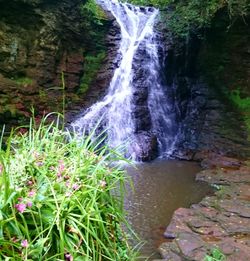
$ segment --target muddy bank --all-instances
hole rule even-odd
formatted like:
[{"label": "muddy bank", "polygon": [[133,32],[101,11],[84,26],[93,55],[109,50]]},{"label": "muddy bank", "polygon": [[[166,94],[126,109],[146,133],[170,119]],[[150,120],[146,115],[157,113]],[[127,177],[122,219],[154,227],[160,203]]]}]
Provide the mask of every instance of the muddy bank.
[{"label": "muddy bank", "polygon": [[195,260],[200,261],[215,248],[219,248],[229,260],[250,260],[250,205],[249,201],[250,197],[250,161],[242,161],[217,155],[210,155],[212,156],[202,163],[210,168],[197,173],[196,179],[200,181],[204,181],[215,187],[216,191],[214,195],[205,197],[200,203],[192,205],[190,208],[180,208],[176,210],[171,221],[164,234],[166,241],[160,246],[159,250],[163,260]]}]

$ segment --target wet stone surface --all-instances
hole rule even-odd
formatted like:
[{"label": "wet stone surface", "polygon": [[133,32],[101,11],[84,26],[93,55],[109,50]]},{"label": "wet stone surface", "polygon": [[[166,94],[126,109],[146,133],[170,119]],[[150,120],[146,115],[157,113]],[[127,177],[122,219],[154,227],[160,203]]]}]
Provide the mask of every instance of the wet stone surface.
[{"label": "wet stone surface", "polygon": [[212,169],[202,171],[196,175],[196,179],[200,181],[204,181],[210,184],[216,188],[214,195],[205,197],[199,204],[192,205],[189,209],[184,208],[180,208],[176,210],[170,223],[165,231],[164,236],[169,239],[169,242],[165,242],[160,246],[159,251],[163,259],[161,260],[195,260],[200,261],[215,248],[219,248],[229,261],[238,260],[250,260],[250,161],[244,162],[229,158],[217,156],[217,159]]}]

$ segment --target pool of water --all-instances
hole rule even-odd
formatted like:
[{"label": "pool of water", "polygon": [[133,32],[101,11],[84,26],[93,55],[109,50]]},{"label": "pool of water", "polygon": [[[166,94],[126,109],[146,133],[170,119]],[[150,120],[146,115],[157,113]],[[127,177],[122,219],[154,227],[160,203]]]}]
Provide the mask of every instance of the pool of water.
[{"label": "pool of water", "polygon": [[132,227],[139,236],[142,241],[145,242],[141,250],[142,256],[139,260],[146,260],[146,257],[150,257],[148,260],[160,257],[157,251],[157,247],[165,240],[163,234],[166,227],[170,221],[174,211],[180,207],[189,207],[192,203],[197,203],[211,190],[206,184],[195,182],[195,174],[201,170],[198,164],[194,162],[179,161],[173,160],[158,160],[150,163],[136,164],[136,168],[130,167],[127,168],[127,172],[132,179],[134,184],[134,189],[128,189],[128,194],[125,203],[128,219]]}]

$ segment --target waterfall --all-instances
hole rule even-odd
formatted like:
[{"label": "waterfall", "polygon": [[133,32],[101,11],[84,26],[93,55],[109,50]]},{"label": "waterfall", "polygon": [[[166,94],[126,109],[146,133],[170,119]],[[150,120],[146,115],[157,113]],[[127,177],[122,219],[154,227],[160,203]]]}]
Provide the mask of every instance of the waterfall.
[{"label": "waterfall", "polygon": [[96,130],[97,134],[106,129],[106,141],[110,147],[116,148],[122,145],[126,147],[125,156],[140,160],[147,160],[159,155],[169,154],[174,144],[173,133],[173,115],[167,92],[160,75],[161,67],[159,56],[160,40],[154,29],[158,14],[158,10],[152,7],[139,7],[126,3],[120,3],[116,0],[100,0],[98,3],[105,9],[112,13],[120,27],[121,33],[121,41],[118,53],[121,57],[120,63],[114,74],[105,97],[85,111],[85,113],[74,122],[72,124],[78,133],[89,132],[99,123],[99,127]]}]

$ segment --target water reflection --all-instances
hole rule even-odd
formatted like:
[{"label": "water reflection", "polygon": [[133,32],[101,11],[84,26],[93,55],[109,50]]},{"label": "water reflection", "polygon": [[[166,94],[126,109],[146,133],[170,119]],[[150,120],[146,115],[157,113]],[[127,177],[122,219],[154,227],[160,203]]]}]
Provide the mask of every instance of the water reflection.
[{"label": "water reflection", "polygon": [[[131,167],[127,168],[127,171],[133,180],[134,184],[134,191],[129,191],[126,201],[126,208],[128,212],[128,219],[135,231],[138,233],[142,240],[146,242],[142,250],[143,255],[148,256],[153,255],[149,260],[159,257],[155,250],[164,239],[162,235],[166,226],[170,221],[174,211],[180,207],[188,207],[193,203],[199,202],[209,191],[209,189],[207,185],[195,182],[195,174],[201,170],[198,164],[194,162],[158,160],[150,163],[137,164],[136,169]],[[140,260],[147,260],[143,256]]]}]

